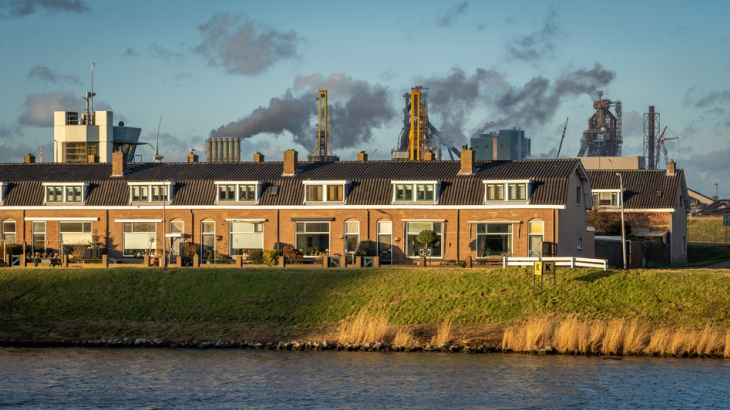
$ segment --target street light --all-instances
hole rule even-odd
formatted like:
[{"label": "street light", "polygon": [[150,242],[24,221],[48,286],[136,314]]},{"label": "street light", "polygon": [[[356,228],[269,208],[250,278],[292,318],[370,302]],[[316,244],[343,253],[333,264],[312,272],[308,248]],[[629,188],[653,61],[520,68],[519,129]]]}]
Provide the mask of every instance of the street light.
[{"label": "street light", "polygon": [[624,210],[623,188],[622,179],[622,175],[618,172],[615,174],[619,177],[620,183],[620,191],[621,213],[621,220],[622,248],[623,264],[623,268],[626,269],[627,267],[626,247],[625,242],[625,233]]}]

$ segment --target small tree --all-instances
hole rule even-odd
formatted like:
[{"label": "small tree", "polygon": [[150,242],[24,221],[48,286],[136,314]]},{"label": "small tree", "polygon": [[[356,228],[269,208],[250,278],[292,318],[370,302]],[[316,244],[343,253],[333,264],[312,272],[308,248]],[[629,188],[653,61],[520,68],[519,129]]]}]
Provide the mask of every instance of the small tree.
[{"label": "small tree", "polygon": [[428,248],[428,246],[435,242],[438,238],[438,235],[432,230],[422,230],[416,237],[416,241],[420,244],[424,246],[424,254],[428,255],[426,251]]}]

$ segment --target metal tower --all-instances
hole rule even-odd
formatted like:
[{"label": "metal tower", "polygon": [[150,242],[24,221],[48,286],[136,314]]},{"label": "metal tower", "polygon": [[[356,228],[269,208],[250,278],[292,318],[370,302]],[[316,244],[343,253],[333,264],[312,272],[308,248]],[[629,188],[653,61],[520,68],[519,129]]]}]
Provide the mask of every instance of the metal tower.
[{"label": "metal tower", "polygon": [[[622,106],[620,101],[612,101],[608,99],[602,99],[603,91],[597,91],[598,99],[594,101],[593,106],[595,110],[594,115],[588,118],[588,128],[583,134],[581,141],[581,146],[577,157],[590,156],[588,157],[603,156],[621,156],[622,138]],[[614,114],[609,110],[612,106],[614,109]]]}]

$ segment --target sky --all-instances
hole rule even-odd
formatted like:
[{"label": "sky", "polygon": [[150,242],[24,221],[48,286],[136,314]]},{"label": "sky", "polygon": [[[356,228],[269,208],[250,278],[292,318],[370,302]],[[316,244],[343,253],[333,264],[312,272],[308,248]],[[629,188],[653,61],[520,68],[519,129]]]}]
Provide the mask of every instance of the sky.
[{"label": "sky", "polygon": [[[550,158],[556,155],[565,119],[570,118],[560,157],[575,157],[598,89],[607,99],[623,101],[623,155],[643,155],[643,114],[654,104],[669,137],[680,137],[667,143],[668,154],[685,170],[689,188],[714,196],[716,182],[721,197],[730,198],[730,75],[730,27],[726,23],[730,1],[616,1],[608,2],[568,1],[404,1],[396,2],[206,1],[0,0],[0,144],[0,162],[20,162],[23,155],[44,148],[44,161],[52,160],[53,110],[83,111],[82,94],[90,89],[90,66],[94,63],[95,110],[113,110],[115,121],[142,128],[142,140],[154,143],[159,125],[160,154],[168,161],[183,161],[190,147],[203,151],[205,137],[243,137],[242,157],[249,161],[258,150],[269,160],[281,160],[283,149],[297,149],[301,157],[314,149],[317,89],[327,89],[334,109],[333,147],[343,160],[354,160],[358,151],[374,152],[373,159],[388,159],[402,127],[403,94],[415,86],[429,87],[429,120],[459,147],[483,131],[518,127],[532,140],[533,158]],[[152,148],[141,146],[142,161],[151,161]]]}]

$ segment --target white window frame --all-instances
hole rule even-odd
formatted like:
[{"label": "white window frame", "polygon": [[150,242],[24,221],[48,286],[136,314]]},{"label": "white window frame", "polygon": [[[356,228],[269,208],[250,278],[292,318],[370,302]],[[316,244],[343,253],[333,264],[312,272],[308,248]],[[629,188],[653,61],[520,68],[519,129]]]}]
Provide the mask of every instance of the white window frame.
[{"label": "white window frame", "polygon": [[[539,219],[536,219],[528,221],[527,226],[528,245],[527,248],[528,253],[528,257],[533,256],[530,254],[531,236],[538,236],[542,237],[541,243],[544,243],[545,235],[545,222]],[[530,228],[532,224],[542,224],[542,234],[535,234],[530,232]],[[542,256],[542,248],[539,251],[540,256]]]},{"label": "white window frame", "polygon": [[[44,205],[71,204],[83,205],[86,199],[88,188],[89,183],[79,183],[61,182],[57,183],[49,182],[42,183],[43,189],[43,194],[44,198],[43,201]],[[62,191],[62,201],[50,202],[47,201],[47,187],[60,187]],[[67,187],[81,187],[81,201],[69,202],[67,200]],[[4,186],[3,189],[4,192]],[[4,200],[4,194],[3,197]]]},{"label": "white window frame", "polygon": [[[621,201],[622,197],[620,189],[591,189],[591,201],[594,207],[599,208],[608,208],[617,209],[621,207]],[[598,205],[594,203],[594,194],[599,194],[601,193],[615,193],[616,197],[617,205],[600,205],[600,194],[599,197]]]},{"label": "white window frame", "polygon": [[[529,203],[531,199],[533,181],[528,179],[523,179],[521,180],[483,180],[484,189],[483,200],[484,204],[499,202],[524,203]],[[493,200],[487,199],[487,191],[488,185],[503,185],[504,200]],[[509,186],[515,184],[525,184],[525,199],[509,199]]]},{"label": "white window frame", "polygon": [[[384,252],[380,248],[380,242],[379,240],[380,236],[390,236],[390,246],[387,252],[389,253],[391,262],[392,264],[393,234],[393,224],[392,220],[384,219],[376,221],[376,237],[377,255],[380,256]],[[390,224],[390,233],[385,233],[381,232],[381,223],[386,223],[386,222]]]},{"label": "white window frame", "polygon": [[[85,221],[63,220],[59,220],[58,223],[58,239],[60,244],[63,240],[63,233],[76,233],[85,234],[88,232],[83,231],[83,224],[88,223],[90,228],[88,233],[89,235],[89,246],[93,238],[93,221]],[[82,224],[82,232],[63,232],[60,225],[64,223],[78,223]],[[66,245],[73,245],[66,242],[62,242]]]},{"label": "white window frame", "polygon": [[[344,233],[343,237],[344,243],[343,249],[345,250],[345,254],[352,254],[354,261],[355,254],[361,243],[360,236],[360,222],[355,219],[351,219],[344,222]],[[351,252],[347,251],[347,242],[348,236],[357,236],[357,244],[355,250]],[[357,228],[357,233],[347,233],[347,224],[349,223],[356,224]]]},{"label": "white window frame", "polygon": [[[215,260],[217,256],[217,222],[213,219],[205,219],[200,221],[200,250],[199,248],[200,254],[200,262],[206,261],[203,246],[204,246],[203,235],[212,235],[213,239],[213,260]],[[203,231],[203,223],[212,223],[214,228],[212,233]]]},{"label": "white window frame", "polygon": [[[182,244],[185,236],[185,220],[178,218],[169,220],[167,233],[165,236],[169,238],[168,247],[170,254],[174,256],[180,257],[179,250],[178,248],[178,253],[173,254],[173,240],[179,239]],[[172,226],[176,223],[181,223],[182,227],[181,232],[177,233],[172,233]]]},{"label": "white window frame", "polygon": [[[392,204],[434,204],[438,202],[440,195],[440,189],[441,181],[431,180],[424,180],[420,181],[416,180],[391,180],[392,190]],[[418,185],[433,185],[434,200],[418,200],[417,197],[418,193],[417,188]],[[411,200],[401,200],[397,199],[397,185],[411,185],[413,197]]]},{"label": "white window frame", "polygon": [[440,220],[428,219],[422,220],[411,219],[407,220],[404,220],[403,228],[404,234],[404,241],[405,255],[407,259],[416,259],[421,256],[409,256],[410,251],[408,243],[408,233],[409,224],[414,223],[431,223],[432,225],[431,230],[433,230],[433,224],[437,223],[441,223],[441,231],[439,235],[441,240],[440,253],[442,254],[439,256],[427,256],[427,258],[432,259],[444,259],[444,252],[445,220]]},{"label": "white window frame", "polygon": [[[513,256],[515,251],[514,245],[515,237],[515,231],[514,222],[506,221],[486,221],[484,222],[476,222],[474,227],[475,255],[475,259],[485,259],[486,257],[479,255],[479,251],[478,240],[479,235],[483,235],[486,236],[491,234],[488,231],[488,225],[511,225],[511,231],[507,234],[493,234],[502,236],[506,235],[510,235],[510,249]],[[485,233],[478,233],[477,225],[485,225]],[[528,242],[529,240],[529,233],[528,235]]]},{"label": "white window frame", "polygon": [[[294,242],[296,250],[302,248],[298,242],[298,233],[296,226],[296,224],[301,223],[305,223],[305,229],[304,233],[306,234],[306,223],[326,223],[328,227],[327,233],[328,235],[328,239],[327,250],[331,251],[332,234],[331,229],[331,221],[326,221],[308,220],[306,221],[295,221],[295,230],[294,235],[295,235]],[[316,258],[316,255],[303,255],[304,258]]]},{"label": "white window frame", "polygon": [[[36,223],[42,223],[44,228],[42,234],[43,236],[43,242],[44,246],[42,252],[47,252],[47,221],[31,221],[31,238],[32,248],[34,253],[38,253],[40,252],[35,246],[36,238],[35,240],[35,235],[40,235],[41,233],[36,233],[34,228]],[[17,224],[16,227],[17,230]]]},{"label": "white window frame", "polygon": [[[152,203],[170,203],[173,197],[175,191],[174,187],[176,183],[173,181],[161,181],[157,182],[128,182],[129,194],[129,204]],[[167,194],[167,201],[152,201],[152,186],[166,186],[168,191]],[[147,186],[147,200],[137,201],[133,200],[132,188],[135,186]]]},{"label": "white window frame", "polygon": [[[229,205],[234,203],[251,204],[257,204],[260,200],[263,183],[262,181],[214,181],[216,188],[216,204],[224,204]],[[235,185],[235,200],[220,200],[219,187],[222,185],[228,186],[231,185]],[[255,199],[252,201],[240,199],[240,186],[255,186]]]},{"label": "white window frame", "polygon": [[[2,221],[2,239],[4,244],[16,244],[17,242],[17,235],[18,225],[17,221],[11,218],[8,218]],[[15,238],[12,243],[6,243],[7,239],[6,238],[6,234],[9,232],[6,232],[5,227],[5,222],[9,223],[11,222],[15,224],[15,228],[13,232],[11,233],[13,234]]]},{"label": "white window frame", "polygon": [[[157,224],[162,221],[156,220],[115,220],[115,222],[122,223],[122,253],[123,257],[136,257],[136,255],[130,254],[125,254],[126,247],[125,238],[124,223],[149,223],[153,224],[154,228],[154,235],[155,233],[153,249],[146,248],[150,255],[154,255],[157,248]],[[136,233],[133,229],[131,233]]]},{"label": "white window frame", "polygon": [[[243,233],[260,234],[260,247],[250,249],[264,249],[264,225],[263,221],[249,221],[233,220],[229,220],[229,244],[228,253],[230,256],[234,256],[233,249],[233,237],[234,233]],[[232,228],[234,223],[248,223],[254,225],[254,231],[250,232],[236,231],[234,232]],[[257,225],[260,224],[261,228],[260,232],[255,231],[255,225]]]},{"label": "white window frame", "polygon": [[[352,181],[346,180],[308,180],[306,181],[302,181],[304,192],[304,204],[320,204],[325,203],[344,204],[347,200],[348,188]],[[307,190],[309,186],[322,186],[322,201],[315,201],[307,200]],[[333,185],[337,185],[342,186],[343,192],[343,200],[330,200],[328,197],[329,192],[328,187]]]}]

